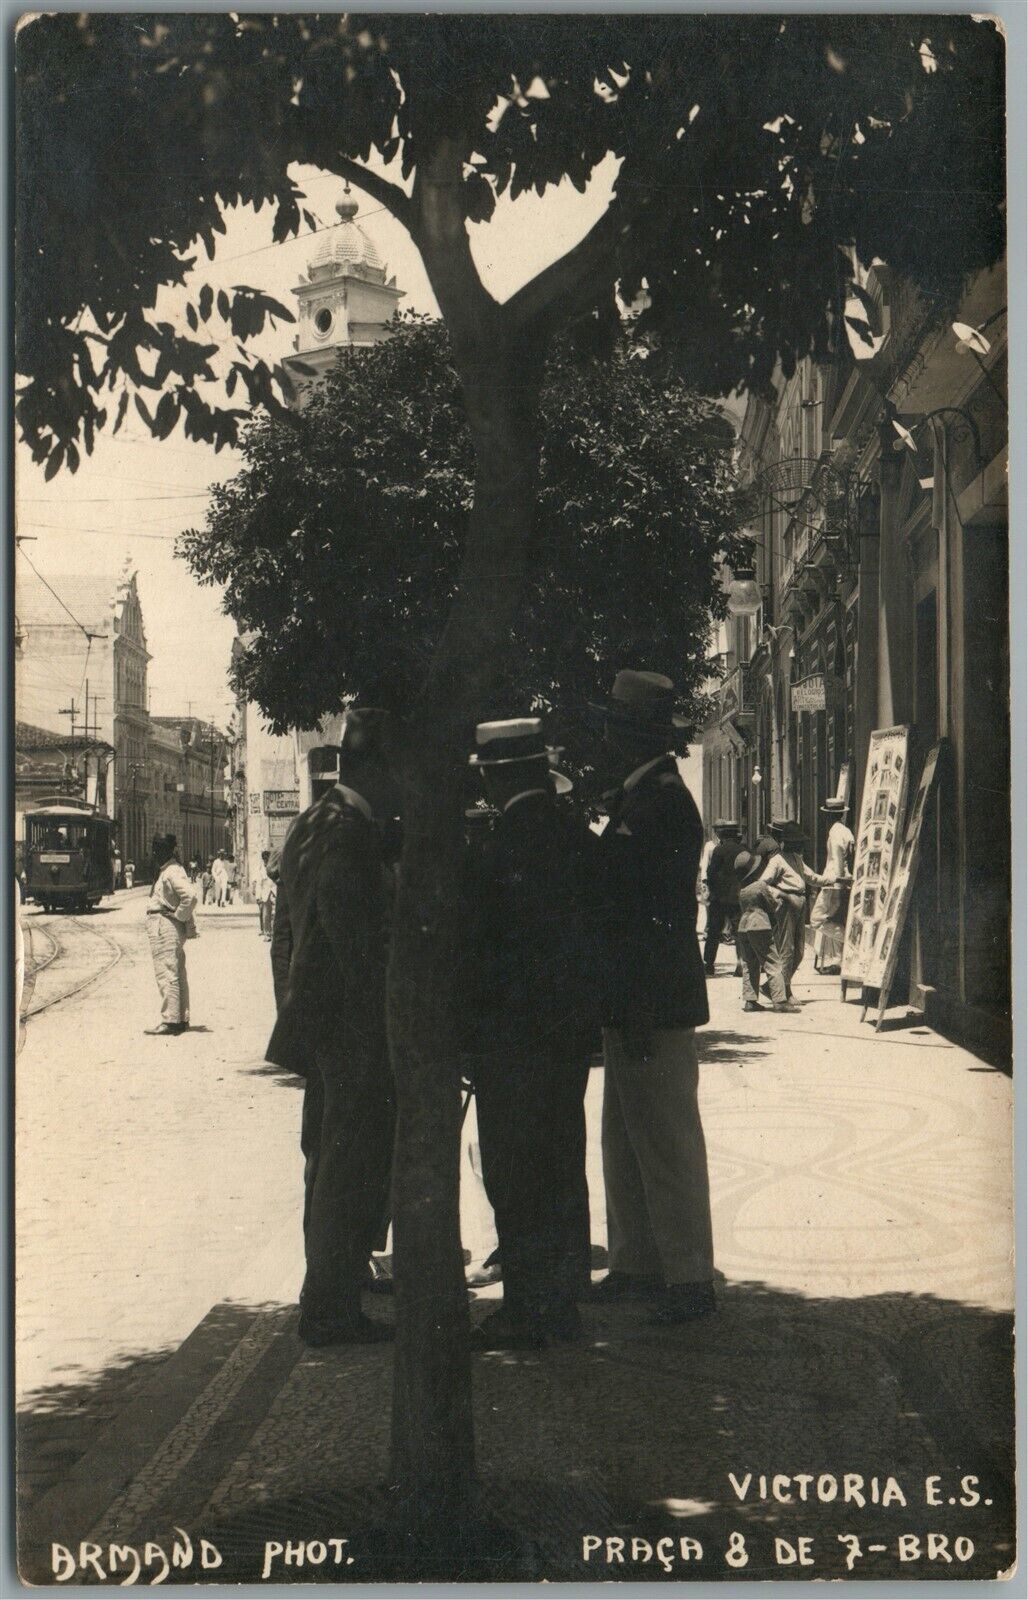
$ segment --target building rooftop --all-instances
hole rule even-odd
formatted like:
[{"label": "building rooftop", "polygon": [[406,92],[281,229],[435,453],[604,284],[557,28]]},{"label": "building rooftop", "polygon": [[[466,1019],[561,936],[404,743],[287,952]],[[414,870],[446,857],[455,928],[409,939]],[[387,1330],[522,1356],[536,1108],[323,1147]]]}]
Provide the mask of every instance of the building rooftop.
[{"label": "building rooftop", "polygon": [[310,278],[335,276],[349,268],[358,268],[372,276],[384,278],[385,267],[376,246],[355,220],[358,209],[357,202],[346,199],[337,204],[336,210],[341,220],[340,224],[327,230],[309,262],[308,273]]}]

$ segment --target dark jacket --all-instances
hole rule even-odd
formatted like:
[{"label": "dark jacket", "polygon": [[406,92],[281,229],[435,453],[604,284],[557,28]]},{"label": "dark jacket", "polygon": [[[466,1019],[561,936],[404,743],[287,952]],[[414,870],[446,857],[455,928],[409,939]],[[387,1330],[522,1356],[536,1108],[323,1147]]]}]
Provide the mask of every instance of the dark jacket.
[{"label": "dark jacket", "polygon": [[739,897],[739,883],[734,868],[734,862],[743,847],[738,839],[719,841],[709,858],[706,877],[711,899],[723,905],[737,905]]},{"label": "dark jacket", "polygon": [[548,795],[528,795],[499,816],[489,834],[469,845],[464,878],[464,950],[459,996],[461,1041],[470,1053],[533,1054],[552,1051],[571,1061],[599,1042],[601,968],[597,918],[596,836]]},{"label": "dark jacket", "polygon": [[266,1054],[269,1061],[304,1075],[313,1052],[320,1047],[336,1047],[345,1055],[355,1049],[385,1055],[386,904],[380,831],[338,784],[295,820],[283,844],[272,947],[272,960],[279,1014]]},{"label": "dark jacket", "polygon": [[700,1026],[709,1020],[704,969],[696,932],[696,886],[704,834],[700,814],[670,755],[615,801],[600,841],[608,976],[605,1008],[607,1025],[672,1029]]}]

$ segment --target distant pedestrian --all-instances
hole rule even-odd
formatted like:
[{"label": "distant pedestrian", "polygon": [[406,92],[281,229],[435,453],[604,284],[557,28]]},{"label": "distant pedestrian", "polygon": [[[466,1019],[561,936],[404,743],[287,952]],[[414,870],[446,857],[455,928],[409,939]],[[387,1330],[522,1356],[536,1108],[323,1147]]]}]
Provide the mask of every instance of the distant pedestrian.
[{"label": "distant pedestrian", "polygon": [[814,969],[824,974],[838,974],[841,970],[844,934],[848,909],[855,842],[854,835],[847,823],[847,801],[841,798],[829,798],[821,809],[833,819],[827,838],[827,857],[823,877],[824,884],[811,910],[811,925],[814,931]]},{"label": "distant pedestrian", "polygon": [[[391,722],[384,711],[362,708],[346,712],[341,739],[338,782],[293,822],[283,847],[272,952],[279,1012],[266,1059],[306,1078],[301,1138],[305,1164],[304,1236],[306,1271],[301,1297],[300,1338],[309,1345],[375,1342],[392,1336],[392,1329],[363,1315],[359,1296],[370,1277],[369,1260],[387,1225],[396,1106],[385,1032],[386,906],[383,869],[385,824],[399,812],[400,792],[386,764]],[[280,954],[288,947],[293,951],[280,1000]]]},{"label": "distant pedestrian", "polygon": [[129,861],[125,864],[124,873],[124,882],[126,890],[131,890],[134,884],[135,866],[134,862]]},{"label": "distant pedestrian", "polygon": [[798,1011],[787,999],[782,953],[775,936],[775,922],[782,896],[764,877],[766,861],[759,853],[743,850],[736,857],[735,870],[739,883],[739,919],[737,929],[737,943],[743,967],[742,980],[743,1012],[762,1011],[759,999],[762,978],[766,979],[774,1011],[779,1012]]},{"label": "distant pedestrian", "polygon": [[194,856],[189,863],[188,874],[191,882],[196,884],[198,880],[200,869],[198,862]]},{"label": "distant pedestrian", "polygon": [[147,906],[146,921],[156,980],[161,998],[161,1024],[146,1032],[158,1035],[176,1035],[185,1032],[189,1025],[189,996],[184,945],[186,939],[196,935],[194,917],[196,894],[177,855],[174,836],[168,835],[154,841],[155,876]]},{"label": "distant pedestrian", "polygon": [[215,905],[222,908],[226,904],[228,875],[227,863],[219,851],[215,855],[211,869],[213,881]]},{"label": "distant pedestrian", "polygon": [[[739,887],[734,868],[735,858],[741,848],[739,824],[729,819],[720,818],[715,823],[717,842],[709,858],[706,871],[707,901],[707,923],[703,954],[705,973],[709,976],[715,976],[717,957],[726,923],[734,940],[738,919]],[[737,954],[735,976],[741,975],[741,965]]]},{"label": "distant pedestrian", "polygon": [[699,1065],[695,1029],[709,1021],[706,987],[696,928],[696,884],[704,831],[699,812],[681,777],[672,749],[683,723],[673,716],[674,684],[661,674],[624,670],[617,675],[603,714],[604,742],[612,776],[620,781],[610,800],[599,852],[603,918],[608,944],[604,1039],[605,1070],[602,1141],[611,1272],[593,1291],[600,1303],[636,1299],[656,1301],[655,1322],[680,1323],[716,1310],[707,1156],[698,1101]]},{"label": "distant pedestrian", "polygon": [[276,885],[270,876],[268,869],[270,850],[263,850],[261,854],[262,867],[253,885],[253,891],[259,914],[259,933],[261,937],[271,941],[276,894]]},{"label": "distant pedestrian", "polygon": [[757,852],[764,860],[763,879],[776,893],[776,913],[773,929],[774,938],[781,956],[781,968],[787,999],[791,999],[791,981],[803,954],[806,905],[806,885],[803,873],[789,861],[783,841],[787,833],[797,825],[783,818],[772,823],[771,832],[757,843]]},{"label": "distant pedestrian", "polygon": [[791,997],[792,981],[806,951],[807,894],[812,889],[821,889],[827,880],[806,863],[803,852],[807,842],[805,834],[793,819],[786,819],[774,826],[774,832],[779,839],[785,862],[802,881],[804,888],[803,903],[790,902],[790,924],[791,940],[788,947],[787,992]]},{"label": "distant pedestrian", "polygon": [[120,853],[116,853],[113,862],[113,883],[116,890],[122,888],[122,861]]},{"label": "distant pedestrian", "polygon": [[236,864],[234,856],[230,854],[226,859],[225,868],[226,877],[225,890],[225,903],[231,905],[234,899],[238,881]]},{"label": "distant pedestrian", "polygon": [[202,871],[200,879],[201,893],[201,904],[205,905],[210,900],[214,900],[215,890],[214,878],[212,870],[213,862],[208,860]]}]

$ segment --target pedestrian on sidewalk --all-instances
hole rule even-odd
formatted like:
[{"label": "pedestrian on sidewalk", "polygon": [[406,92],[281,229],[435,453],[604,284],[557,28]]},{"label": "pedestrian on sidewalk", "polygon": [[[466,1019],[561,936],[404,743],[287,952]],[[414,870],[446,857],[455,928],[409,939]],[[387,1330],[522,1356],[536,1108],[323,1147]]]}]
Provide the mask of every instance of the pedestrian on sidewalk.
[{"label": "pedestrian on sidewalk", "polygon": [[226,904],[226,900],[228,876],[227,863],[219,850],[214,857],[211,870],[214,890],[215,904],[219,909]]},{"label": "pedestrian on sidewalk", "polygon": [[187,1031],[189,1024],[189,996],[184,942],[196,936],[194,917],[197,896],[179,859],[174,835],[155,838],[153,852],[154,879],[147,905],[146,922],[156,980],[161,999],[161,1023],[146,1032],[158,1035],[177,1035]]},{"label": "pedestrian on sidewalk", "polygon": [[804,850],[807,843],[806,835],[794,819],[788,818],[772,823],[772,831],[779,843],[781,855],[785,863],[803,884],[802,902],[787,893],[780,916],[787,910],[788,922],[784,932],[779,935],[779,943],[783,953],[787,992],[791,996],[792,981],[806,953],[806,927],[809,890],[822,888],[827,880],[809,866],[804,859]]},{"label": "pedestrian on sidewalk", "polygon": [[490,834],[467,854],[464,886],[466,1047],[474,1080],[483,1183],[495,1217],[503,1284],[503,1303],[472,1332],[475,1349],[537,1348],[580,1339],[582,1331],[577,1301],[590,1284],[590,1248],[584,1100],[594,1044],[598,1044],[600,964],[596,954],[596,836],[558,803],[557,793],[570,791],[571,781],[553,769],[539,718],[479,723],[472,763],[498,816]]},{"label": "pedestrian on sidewalk", "polygon": [[[706,976],[716,975],[716,961],[726,922],[734,940],[738,919],[738,903],[739,887],[734,868],[735,857],[741,849],[739,823],[722,817],[715,822],[716,844],[709,858],[706,873],[706,882],[708,894],[707,921],[703,955]],[[741,963],[736,959],[735,976],[741,976]]]},{"label": "pedestrian on sidewalk", "polygon": [[742,984],[743,1012],[762,1011],[759,999],[762,976],[766,981],[775,1012],[799,1011],[787,998],[782,952],[775,936],[775,925],[781,896],[764,877],[766,862],[761,854],[744,850],[736,857],[735,870],[740,883],[737,940],[743,967]]},{"label": "pedestrian on sidewalk", "polygon": [[270,850],[263,850],[261,854],[262,867],[254,881],[253,890],[259,916],[259,935],[270,942],[273,927],[276,887],[268,872],[268,865],[270,857]]},{"label": "pedestrian on sidewalk", "polygon": [[851,876],[856,839],[847,822],[848,803],[842,796],[826,799],[822,811],[833,818],[827,839],[824,884],[812,908],[811,925],[814,930],[814,969],[824,974],[838,974],[841,970],[844,935],[851,889]]},{"label": "pedestrian on sidewalk", "polygon": [[631,670],[618,672],[605,707],[591,709],[603,722],[605,755],[618,788],[609,797],[608,820],[599,842],[607,973],[604,1042],[605,1072],[602,1137],[611,1272],[593,1291],[600,1304],[636,1299],[656,1300],[655,1322],[677,1323],[715,1310],[708,1166],[697,1095],[699,1068],[695,1029],[709,1020],[705,980],[696,927],[696,883],[703,838],[702,820],[671,753],[686,725],[673,714],[674,684],[662,674]]},{"label": "pedestrian on sidewalk", "polygon": [[206,905],[209,900],[213,900],[215,895],[215,881],[213,875],[213,861],[209,859],[202,872],[200,880],[201,892],[201,904]]},{"label": "pedestrian on sidewalk", "polygon": [[229,854],[225,862],[225,905],[233,904],[238,881],[237,868],[234,855]]},{"label": "pedestrian on sidewalk", "polygon": [[381,1240],[388,1219],[395,1106],[385,1027],[385,981],[388,909],[385,898],[385,833],[400,811],[400,790],[389,770],[392,723],[386,711],[348,709],[342,731],[338,782],[293,822],[282,850],[272,954],[289,946],[292,955],[266,1059],[306,1078],[301,1138],[305,1164],[304,1234],[306,1271],[301,1298],[300,1337],[309,1345],[375,1342],[392,1336],[392,1328],[364,1317],[359,1303],[374,1245]]},{"label": "pedestrian on sidewalk", "polygon": [[764,861],[763,879],[776,893],[776,913],[773,926],[774,937],[781,957],[781,968],[787,999],[791,998],[791,979],[803,955],[806,908],[806,886],[803,875],[788,859],[783,844],[783,837],[794,824],[784,818],[771,823],[771,832],[758,841],[756,852]]}]

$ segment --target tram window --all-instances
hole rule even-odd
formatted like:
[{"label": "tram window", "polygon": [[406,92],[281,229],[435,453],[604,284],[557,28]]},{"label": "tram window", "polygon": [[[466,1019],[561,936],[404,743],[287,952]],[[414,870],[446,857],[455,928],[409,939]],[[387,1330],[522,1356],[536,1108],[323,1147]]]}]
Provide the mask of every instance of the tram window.
[{"label": "tram window", "polygon": [[37,848],[53,850],[78,850],[87,846],[89,838],[89,824],[77,823],[38,823],[33,824],[33,842]]}]

